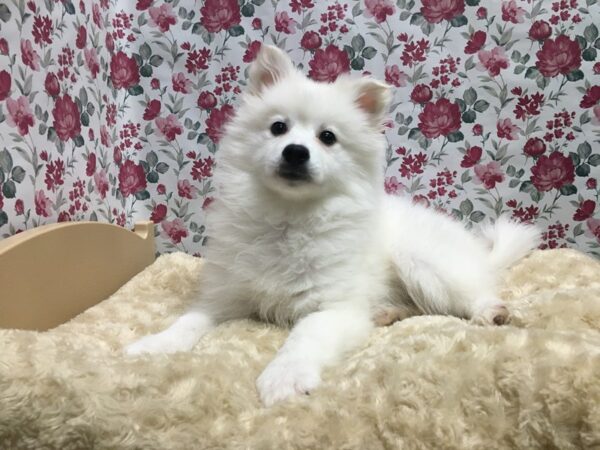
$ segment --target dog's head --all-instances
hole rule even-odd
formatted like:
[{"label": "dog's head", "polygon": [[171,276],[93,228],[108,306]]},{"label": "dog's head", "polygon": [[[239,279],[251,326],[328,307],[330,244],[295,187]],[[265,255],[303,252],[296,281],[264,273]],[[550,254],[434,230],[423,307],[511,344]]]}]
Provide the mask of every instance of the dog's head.
[{"label": "dog's head", "polygon": [[234,148],[229,156],[236,159],[236,165],[252,175],[253,179],[287,199],[325,196],[332,191],[354,188],[358,184],[380,184],[383,161],[384,139],[382,134],[383,122],[390,99],[389,87],[383,83],[369,78],[355,79],[343,76],[333,83],[317,83],[307,78],[296,69],[287,55],[276,47],[264,45],[250,68],[249,82],[240,107],[228,129],[224,146]]}]

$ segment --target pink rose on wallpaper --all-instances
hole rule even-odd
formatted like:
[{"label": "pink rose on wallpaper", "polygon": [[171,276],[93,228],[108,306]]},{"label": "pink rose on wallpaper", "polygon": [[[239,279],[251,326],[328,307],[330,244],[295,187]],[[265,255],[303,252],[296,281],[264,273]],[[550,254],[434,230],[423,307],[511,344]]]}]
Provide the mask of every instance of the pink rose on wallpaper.
[{"label": "pink rose on wallpaper", "polygon": [[502,1],[502,20],[509,22],[515,23],[523,23],[526,12],[524,9],[518,6],[515,0],[508,1]]},{"label": "pink rose on wallpaper", "polygon": [[155,223],[160,223],[166,217],[167,213],[167,206],[163,204],[157,204],[153,209],[150,216],[150,220],[151,220]]},{"label": "pink rose on wallpaper", "polygon": [[538,138],[530,138],[526,143],[523,150],[526,155],[533,157],[537,157],[545,153],[546,149],[546,145],[542,139]]},{"label": "pink rose on wallpaper", "polygon": [[202,91],[204,92],[201,92],[198,98],[197,105],[202,109],[209,110],[213,108],[217,105],[217,100],[213,93],[206,91]]},{"label": "pink rose on wallpaper", "polygon": [[244,54],[243,59],[244,62],[249,63],[253,61],[256,57],[262,45],[260,41],[255,40],[250,43],[247,48]]},{"label": "pink rose on wallpaper", "polygon": [[492,161],[487,164],[479,164],[475,165],[474,170],[478,180],[482,183],[486,189],[493,189],[496,185],[504,180],[504,174],[498,161]]},{"label": "pink rose on wallpaper", "polygon": [[420,121],[418,127],[425,137],[432,139],[441,136],[446,136],[451,133],[459,130],[461,126],[461,115],[459,106],[455,103],[451,103],[447,98],[440,98],[435,103],[431,102],[426,104],[423,110],[418,117]]},{"label": "pink rose on wallpaper", "polygon": [[306,31],[303,36],[300,43],[301,47],[307,50],[314,50],[318,48],[322,45],[322,40],[319,34],[313,31]]},{"label": "pink rose on wallpaper", "polygon": [[163,220],[161,225],[163,229],[163,234],[170,238],[172,243],[176,244],[181,242],[182,239],[188,236],[188,232],[182,219],[177,218],[172,221]]},{"label": "pink rose on wallpaper", "polygon": [[385,81],[391,85],[398,87],[402,87],[407,85],[408,75],[401,71],[397,65],[390,66],[385,66]]},{"label": "pink rose on wallpaper", "polygon": [[60,85],[57,77],[53,72],[48,72],[45,79],[45,84],[44,82],[46,92],[52,97],[56,97],[60,92]]},{"label": "pink rose on wallpaper", "polygon": [[67,222],[71,221],[71,217],[69,213],[65,211],[63,211],[59,213],[57,220],[57,222],[61,223],[62,222]]},{"label": "pink rose on wallpaper", "polygon": [[578,221],[583,221],[593,216],[596,204],[593,200],[583,200],[580,204],[573,217],[573,220]]},{"label": "pink rose on wallpaper", "polygon": [[560,152],[556,151],[547,156],[540,156],[536,163],[531,169],[532,176],[531,181],[538,190],[544,192],[553,189],[559,189],[565,185],[573,183],[574,179],[574,166],[570,157],[562,155]]},{"label": "pink rose on wallpaper", "polygon": [[466,168],[472,167],[479,162],[482,156],[483,150],[480,146],[472,146],[466,151],[464,156],[460,164],[461,167]]},{"label": "pink rose on wallpaper", "polygon": [[[24,203],[22,199],[17,199],[15,203],[15,213],[17,216],[20,215],[24,214]],[[1,206],[0,208],[1,210]]]},{"label": "pink rose on wallpaper", "polygon": [[95,187],[101,198],[104,199],[109,188],[108,178],[104,169],[99,170],[101,171],[96,172],[93,176]]},{"label": "pink rose on wallpaper", "polygon": [[110,53],[112,53],[114,50],[114,40],[111,34],[109,33],[107,33],[105,39],[105,44]]},{"label": "pink rose on wallpaper", "polygon": [[139,11],[143,11],[150,7],[153,3],[154,0],[137,0],[136,7],[137,10]]},{"label": "pink rose on wallpaper", "polygon": [[5,69],[0,72],[0,101],[5,100],[10,94],[12,81],[11,76]]},{"label": "pink rose on wallpaper", "polygon": [[517,125],[513,124],[510,118],[506,118],[498,121],[497,126],[497,136],[502,139],[503,138],[510,140],[514,140],[518,139],[520,129]]},{"label": "pink rose on wallpaper", "polygon": [[464,51],[467,54],[474,54],[478,52],[484,45],[486,41],[487,36],[484,31],[475,31],[471,36],[466,45]]},{"label": "pink rose on wallpaper", "polygon": [[346,52],[338,48],[335,45],[331,44],[324,49],[320,49],[316,50],[311,61],[309,62],[310,70],[308,76],[316,81],[327,82],[334,82],[340,74],[349,72],[350,68],[350,61]]},{"label": "pink rose on wallpaper", "polygon": [[178,119],[174,114],[170,114],[165,118],[158,117],[155,119],[155,123],[158,128],[159,132],[169,141],[175,140],[177,136],[183,134],[183,129],[181,124]]},{"label": "pink rose on wallpaper", "polygon": [[560,35],[555,40],[549,39],[545,40],[542,49],[536,53],[538,60],[535,65],[543,76],[548,77],[554,77],[560,74],[566,75],[574,70],[578,69],[581,65],[581,49],[576,40],[572,40],[565,35]]},{"label": "pink rose on wallpaper", "polygon": [[490,51],[480,50],[478,53],[478,57],[481,64],[487,71],[489,75],[493,77],[498,75],[502,69],[506,69],[509,65],[509,61],[502,47],[496,47]]},{"label": "pink rose on wallpaper", "polygon": [[205,210],[214,202],[214,197],[206,197],[202,205],[202,209]]},{"label": "pink rose on wallpaper", "polygon": [[147,105],[144,111],[143,115],[143,119],[146,120],[154,120],[160,114],[161,108],[161,102],[158,100],[151,100]]},{"label": "pink rose on wallpaper", "polygon": [[100,132],[101,142],[103,146],[108,147],[112,144],[110,136],[107,127],[103,124],[100,129]]},{"label": "pink rose on wallpaper", "polygon": [[213,108],[206,122],[207,127],[206,132],[211,140],[215,143],[218,143],[223,132],[224,127],[234,114],[234,109],[231,105],[227,104],[220,108]]},{"label": "pink rose on wallpaper", "polygon": [[586,224],[588,228],[588,232],[586,232],[586,235],[590,235],[596,238],[597,241],[600,242],[600,219],[595,219],[591,218],[586,221]]},{"label": "pink rose on wallpaper", "polygon": [[88,69],[91,73],[92,78],[95,79],[100,69],[99,63],[97,55],[95,48],[87,49],[87,47],[84,51],[84,60],[86,65]]},{"label": "pink rose on wallpaper", "polygon": [[177,184],[178,194],[180,197],[190,199],[196,198],[196,191],[194,187],[195,186],[192,186],[188,180],[179,180]]},{"label": "pink rose on wallpaper", "polygon": [[68,94],[66,94],[62,97],[57,97],[55,103],[52,113],[54,120],[53,125],[57,135],[62,141],[66,141],[79,135],[81,131],[80,113],[76,104]]},{"label": "pink rose on wallpaper", "polygon": [[35,71],[39,70],[40,67],[39,64],[40,59],[39,56],[35,50],[33,50],[31,42],[28,40],[21,40],[21,46],[20,44],[21,52],[21,58],[23,63]]},{"label": "pink rose on wallpaper", "polygon": [[103,22],[101,12],[98,4],[93,4],[92,9],[92,15],[93,21],[98,28],[102,29],[103,27]]},{"label": "pink rose on wallpaper", "polygon": [[118,177],[119,181],[119,190],[124,197],[135,194],[145,189],[147,185],[146,182],[146,177],[142,166],[133,162],[132,160],[126,160],[123,165],[121,165]]},{"label": "pink rose on wallpaper", "polygon": [[0,55],[8,55],[9,51],[9,47],[6,39],[2,38],[0,38]]},{"label": "pink rose on wallpaper", "polygon": [[173,12],[171,4],[167,3],[163,3],[160,7],[150,7],[148,10],[151,19],[151,23],[159,28],[160,31],[164,33],[169,31],[171,25],[175,25],[177,21],[177,17]]},{"label": "pink rose on wallpaper", "polygon": [[52,204],[49,198],[45,194],[43,190],[39,190],[35,192],[34,203],[35,201],[35,210],[37,215],[45,217],[49,217],[52,213]]},{"label": "pink rose on wallpaper", "polygon": [[27,135],[30,127],[34,126],[34,117],[26,96],[21,96],[16,101],[11,98],[6,98],[6,106],[8,111],[7,122],[10,126],[17,127],[20,135],[23,136]]},{"label": "pink rose on wallpaper", "polygon": [[282,11],[275,14],[275,28],[277,32],[282,32],[285,34],[293,34],[295,31],[295,25],[296,23],[293,18],[288,15],[286,11]]},{"label": "pink rose on wallpaper", "polygon": [[388,194],[395,195],[400,193],[405,187],[395,176],[393,176],[385,179],[384,185],[385,191]]},{"label": "pink rose on wallpaper", "polygon": [[529,30],[528,35],[530,39],[538,41],[543,41],[551,36],[552,32],[552,29],[549,23],[543,20],[540,20],[533,22]]},{"label": "pink rose on wallpaper", "polygon": [[425,18],[430,23],[438,23],[444,20],[450,20],[464,13],[465,9],[465,5],[464,0],[423,0],[422,3],[421,12]]},{"label": "pink rose on wallpaper", "polygon": [[78,30],[78,31],[75,43],[76,43],[76,47],[79,49],[83,49],[86,45],[87,37],[87,33],[86,28],[82,25],[81,25]]},{"label": "pink rose on wallpaper", "polygon": [[412,101],[417,104],[421,104],[429,102],[433,98],[433,94],[429,86],[423,84],[419,84],[414,87],[411,93],[410,97]]},{"label": "pink rose on wallpaper", "polygon": [[412,197],[412,203],[416,205],[420,205],[424,207],[428,207],[430,206],[430,202],[426,195],[418,194]]},{"label": "pink rose on wallpaper", "polygon": [[122,88],[127,89],[138,84],[140,80],[137,63],[133,57],[129,57],[123,52],[119,50],[112,58],[110,64],[110,77],[116,90]]},{"label": "pink rose on wallpaper", "polygon": [[600,86],[594,85],[589,88],[584,95],[580,103],[580,108],[589,108],[595,106],[600,100]]},{"label": "pink rose on wallpaper", "polygon": [[240,11],[240,7],[237,0],[204,0],[204,6],[200,9],[201,17],[201,24],[210,32],[217,32],[228,29],[235,25],[239,24],[241,20]]},{"label": "pink rose on wallpaper", "polygon": [[86,174],[89,178],[90,177],[95,173],[96,165],[96,154],[94,153],[90,153],[87,160],[86,167]]},{"label": "pink rose on wallpaper", "polygon": [[377,23],[381,23],[385,21],[388,16],[393,16],[395,9],[394,4],[389,0],[365,0],[365,8],[366,6],[365,15],[367,17],[373,17]]},{"label": "pink rose on wallpaper", "polygon": [[186,94],[191,92],[192,85],[192,81],[187,78],[184,73],[179,72],[172,75],[172,84],[174,92],[180,92]]}]

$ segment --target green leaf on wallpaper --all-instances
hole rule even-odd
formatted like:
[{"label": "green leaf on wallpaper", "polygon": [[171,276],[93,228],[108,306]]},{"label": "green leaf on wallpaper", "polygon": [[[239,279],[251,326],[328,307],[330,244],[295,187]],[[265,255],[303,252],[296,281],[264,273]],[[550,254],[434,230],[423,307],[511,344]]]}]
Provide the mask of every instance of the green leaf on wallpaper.
[{"label": "green leaf on wallpaper", "polygon": [[576,171],[577,176],[585,177],[589,175],[590,173],[590,166],[587,164],[583,163],[577,167],[575,173]]},{"label": "green leaf on wallpaper", "polygon": [[76,147],[82,147],[84,144],[84,140],[82,136],[80,135],[79,135],[75,137],[74,136],[73,141]]},{"label": "green leaf on wallpaper", "polygon": [[565,185],[560,188],[560,193],[563,195],[568,196],[573,195],[577,193],[577,187],[571,184],[567,184],[569,185]]},{"label": "green leaf on wallpaper", "polygon": [[150,198],[150,195],[148,191],[146,190],[142,190],[144,191],[140,191],[135,194],[135,198],[139,200],[146,200]]},{"label": "green leaf on wallpaper", "polygon": [[458,131],[457,131],[447,135],[447,137],[448,141],[454,143],[454,142],[458,142],[464,139],[464,136],[462,132]]},{"label": "green leaf on wallpaper", "polygon": [[473,210],[473,203],[468,198],[460,203],[460,211],[465,215],[470,215]]},{"label": "green leaf on wallpaper", "polygon": [[0,210],[0,226],[2,226],[8,223],[8,217],[5,211]]},{"label": "green leaf on wallpaper", "polygon": [[4,182],[5,178],[5,176],[4,172],[2,168],[0,168],[0,185]]},{"label": "green leaf on wallpaper", "polygon": [[465,3],[469,6],[475,6],[479,5],[480,1],[481,0],[466,0]]},{"label": "green leaf on wallpaper", "polygon": [[249,3],[245,4],[244,4],[241,9],[241,12],[244,17],[251,17],[253,16],[255,12],[255,8],[253,4]]},{"label": "green leaf on wallpaper", "polygon": [[476,113],[472,110],[467,110],[462,114],[462,118],[463,122],[468,123],[472,123],[475,121],[476,117]]},{"label": "green leaf on wallpaper", "polygon": [[153,151],[150,151],[146,156],[146,161],[150,167],[155,167],[158,162],[158,158],[157,154]]},{"label": "green leaf on wallpaper", "polygon": [[355,55],[355,51],[354,50],[351,46],[345,45],[344,46],[344,50],[348,56],[348,57],[351,61],[353,59]]},{"label": "green leaf on wallpaper", "polygon": [[377,50],[373,47],[369,46],[364,48],[361,54],[362,57],[366,59],[371,59],[377,54]]},{"label": "green leaf on wallpaper", "polygon": [[70,0],[65,1],[67,2],[63,2],[64,7],[66,12],[71,15],[75,14],[75,8],[73,4]]},{"label": "green leaf on wallpaper", "polygon": [[155,67],[159,67],[163,62],[164,58],[158,55],[153,55],[150,59],[149,61],[151,65]]},{"label": "green leaf on wallpaper", "polygon": [[591,165],[595,167],[599,165],[600,165],[600,154],[594,154],[589,157],[588,162]]},{"label": "green leaf on wallpaper", "polygon": [[84,126],[89,126],[90,119],[88,114],[86,113],[88,112],[83,112],[80,117],[81,123]]},{"label": "green leaf on wallpaper", "polygon": [[424,22],[424,18],[422,14],[420,13],[416,13],[411,17],[410,24],[413,25],[420,25]]},{"label": "green leaf on wallpaper", "polygon": [[257,6],[261,6],[264,2],[266,0],[252,0],[252,3]]},{"label": "green leaf on wallpaper", "polygon": [[143,93],[143,87],[140,85],[137,85],[133,86],[128,89],[128,93],[133,96],[135,96],[139,95]]},{"label": "green leaf on wallpaper", "polygon": [[20,166],[15,166],[12,171],[11,176],[12,179],[17,183],[21,183],[25,177],[26,173],[24,169]]},{"label": "green leaf on wallpaper", "polygon": [[0,151],[0,166],[4,171],[7,174],[11,172],[13,164],[13,161],[11,156],[7,149],[3,149],[5,150]]},{"label": "green leaf on wallpaper", "polygon": [[14,198],[16,194],[16,187],[15,183],[11,180],[8,180],[3,184],[2,189],[2,194],[3,194],[5,198]]},{"label": "green leaf on wallpaper", "polygon": [[534,66],[532,66],[528,68],[525,74],[525,77],[529,79],[534,79],[538,77],[539,73],[538,69]]},{"label": "green leaf on wallpaper", "polygon": [[471,221],[478,223],[482,221],[485,217],[485,215],[483,212],[479,211],[474,211],[469,217]]},{"label": "green leaf on wallpaper", "polygon": [[467,24],[468,23],[468,19],[463,15],[459,15],[461,16],[454,17],[450,22],[450,24],[454,27],[461,27]]},{"label": "green leaf on wallpaper", "polygon": [[148,182],[151,183],[157,183],[159,179],[159,177],[158,173],[154,171],[150,171],[147,175],[146,177]]},{"label": "green leaf on wallpaper", "polygon": [[354,52],[359,52],[363,49],[365,45],[365,41],[362,35],[358,34],[352,38],[351,42],[352,48],[356,51]]},{"label": "green leaf on wallpaper", "polygon": [[148,64],[144,65],[140,68],[140,75],[144,77],[148,77],[152,76],[153,72],[152,66]]},{"label": "green leaf on wallpaper", "polygon": [[587,42],[593,42],[597,37],[598,39],[598,30],[597,26],[593,23],[589,25],[584,29],[584,36],[587,41]]},{"label": "green leaf on wallpaper", "polygon": [[476,90],[471,87],[470,87],[463,93],[463,98],[466,104],[470,106],[471,105],[476,101],[478,96]]},{"label": "green leaf on wallpaper", "polygon": [[597,55],[597,51],[594,47],[590,47],[585,50],[584,50],[582,54],[582,58],[586,61],[594,61]]},{"label": "green leaf on wallpaper", "polygon": [[473,108],[474,110],[478,112],[483,112],[487,110],[489,106],[489,103],[485,100],[478,100],[474,103]]},{"label": "green leaf on wallpaper", "polygon": [[230,36],[235,37],[239,36],[243,34],[244,34],[244,29],[243,27],[239,25],[237,25],[230,27],[228,31],[230,35]]},{"label": "green leaf on wallpaper", "polygon": [[145,42],[145,43],[140,46],[139,53],[141,57],[145,60],[147,60],[152,55],[152,51],[150,46]]},{"label": "green leaf on wallpaper", "polygon": [[155,169],[158,173],[163,174],[167,172],[169,168],[169,166],[168,164],[163,162],[159,162],[156,166]]},{"label": "green leaf on wallpaper", "polygon": [[351,65],[352,69],[357,70],[362,70],[364,67],[364,59],[361,57],[357,57],[351,61]]},{"label": "green leaf on wallpaper", "polygon": [[11,16],[11,12],[7,6],[7,5],[3,3],[1,4],[0,5],[0,20],[1,20],[6,23],[10,20]]},{"label": "green leaf on wallpaper", "polygon": [[592,151],[591,145],[590,145],[587,141],[580,144],[577,149],[577,153],[582,160],[584,160],[588,158]]}]

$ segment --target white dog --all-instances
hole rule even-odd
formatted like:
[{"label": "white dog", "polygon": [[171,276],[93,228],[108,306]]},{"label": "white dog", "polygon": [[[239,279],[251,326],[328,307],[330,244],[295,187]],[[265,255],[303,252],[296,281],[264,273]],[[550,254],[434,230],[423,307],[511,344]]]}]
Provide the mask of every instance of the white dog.
[{"label": "white dog", "polygon": [[296,70],[285,53],[273,46],[264,46],[250,69],[248,89],[222,140],[214,177],[220,192],[207,217],[208,244],[198,300],[169,328],[126,347],[129,354],[189,351],[207,331],[223,321],[253,316],[282,325],[294,325],[286,342],[257,380],[258,393],[266,406],[300,393],[307,393],[319,385],[321,370],[364,342],[375,323],[386,323],[416,314],[444,314],[466,318],[482,324],[504,324],[508,319],[508,311],[496,294],[496,280],[501,271],[536,247],[539,234],[534,227],[500,220],[477,236],[446,215],[412,204],[410,200],[384,194],[383,169],[385,141],[381,128],[390,98],[388,87],[376,80],[341,77],[332,84],[314,83]]}]

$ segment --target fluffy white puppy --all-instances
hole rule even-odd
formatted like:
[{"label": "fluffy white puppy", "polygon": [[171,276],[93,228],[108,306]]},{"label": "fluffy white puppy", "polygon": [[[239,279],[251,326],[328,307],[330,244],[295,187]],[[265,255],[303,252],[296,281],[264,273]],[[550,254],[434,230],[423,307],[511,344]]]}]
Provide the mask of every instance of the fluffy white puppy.
[{"label": "fluffy white puppy", "polygon": [[385,141],[381,126],[391,98],[387,86],[375,80],[342,77],[330,84],[312,82],[295,69],[287,55],[273,46],[263,46],[250,70],[249,85],[235,117],[228,125],[220,146],[215,173],[218,196],[207,214],[207,245],[197,301],[169,329],[144,338],[126,348],[129,354],[189,351],[207,331],[223,321],[251,317],[293,327],[285,344],[257,380],[258,393],[266,406],[300,393],[307,393],[319,384],[321,371],[365,340],[375,323],[386,323],[416,314],[449,314],[482,323],[501,325],[508,320],[508,311],[496,294],[496,281],[501,271],[536,247],[539,233],[534,227],[501,220],[476,235],[444,214],[412,204],[410,199],[387,196],[383,190]]}]

